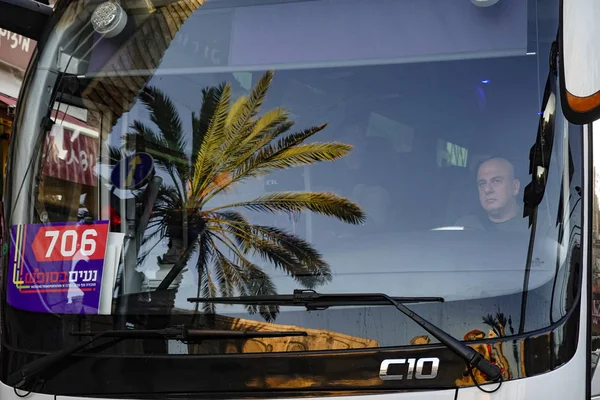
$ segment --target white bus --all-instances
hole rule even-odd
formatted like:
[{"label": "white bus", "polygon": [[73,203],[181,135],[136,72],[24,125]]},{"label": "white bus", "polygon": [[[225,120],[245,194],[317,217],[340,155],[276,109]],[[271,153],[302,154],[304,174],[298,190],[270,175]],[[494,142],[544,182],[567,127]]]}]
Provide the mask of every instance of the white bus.
[{"label": "white bus", "polygon": [[600,344],[600,188],[595,166],[600,153],[594,130],[600,130],[600,2],[587,0],[58,0],[53,7],[30,0],[0,0],[0,27],[37,41],[18,99],[5,171],[1,299],[0,398],[63,399],[290,399],[294,398],[421,399],[600,399],[600,377],[596,369]]}]

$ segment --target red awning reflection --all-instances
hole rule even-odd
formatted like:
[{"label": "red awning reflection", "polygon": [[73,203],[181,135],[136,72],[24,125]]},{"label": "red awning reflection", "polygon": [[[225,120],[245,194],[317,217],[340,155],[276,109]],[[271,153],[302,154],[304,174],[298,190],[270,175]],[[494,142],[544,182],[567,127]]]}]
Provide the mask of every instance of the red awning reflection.
[{"label": "red awning reflection", "polygon": [[17,100],[14,98],[0,93],[0,102],[10,106],[16,106]]},{"label": "red awning reflection", "polygon": [[[60,124],[65,122],[85,128],[92,129],[93,131],[93,128],[85,123],[85,122],[71,115],[65,113],[61,111],[53,110],[51,116],[54,121]],[[10,106],[16,106],[17,102],[17,99],[2,93],[0,93],[0,102]]]}]

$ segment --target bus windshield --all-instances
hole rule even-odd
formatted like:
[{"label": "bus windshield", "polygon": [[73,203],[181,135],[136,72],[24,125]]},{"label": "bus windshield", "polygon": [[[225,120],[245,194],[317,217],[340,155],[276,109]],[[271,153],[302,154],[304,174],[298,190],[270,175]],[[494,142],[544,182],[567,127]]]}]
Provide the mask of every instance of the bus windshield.
[{"label": "bus windshield", "polygon": [[[15,346],[48,353],[81,339],[68,332],[114,329],[160,329],[182,324],[200,329],[307,332],[307,336],[193,341],[131,339],[100,351],[115,356],[158,355],[184,361],[199,356],[231,356],[254,353],[300,354],[435,344],[438,340],[391,306],[362,304],[313,309],[287,304],[227,303],[214,297],[290,295],[296,290],[313,290],[319,293],[383,293],[395,297],[437,297],[444,302],[417,302],[406,305],[460,341],[528,333],[548,327],[569,313],[578,289],[570,254],[580,226],[581,144],[556,109],[544,196],[532,212],[524,194],[532,179],[530,157],[544,113],[549,52],[557,31],[558,2],[506,0],[485,8],[464,0],[424,1],[369,0],[267,1],[247,0],[89,1],[65,0],[56,4],[51,34],[41,42],[27,79],[44,81],[48,91],[23,91],[11,158],[6,210],[10,240],[5,324],[14,324]],[[26,113],[34,103],[39,120],[28,122]]]}]

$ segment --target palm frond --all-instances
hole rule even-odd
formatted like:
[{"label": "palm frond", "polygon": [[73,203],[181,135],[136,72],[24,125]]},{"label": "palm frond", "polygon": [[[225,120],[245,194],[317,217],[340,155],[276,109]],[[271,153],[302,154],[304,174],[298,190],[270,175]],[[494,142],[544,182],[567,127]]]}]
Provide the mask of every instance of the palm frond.
[{"label": "palm frond", "polygon": [[[325,128],[328,124],[324,124],[319,126],[310,128],[303,131],[292,134],[278,140],[277,145],[268,145],[272,138],[268,137],[264,138],[262,142],[257,145],[260,150],[253,152],[249,152],[245,155],[240,156],[235,162],[231,163],[231,167],[233,171],[227,184],[221,187],[214,187],[210,194],[204,195],[204,200],[202,204],[206,204],[208,201],[221,192],[234,184],[242,181],[247,178],[263,175],[267,175],[275,170],[289,168],[290,165],[295,166],[303,164],[298,162],[294,165],[291,159],[273,161],[274,158],[278,157],[284,152],[294,146],[298,145],[308,138]],[[328,148],[326,154],[317,154],[313,153],[310,158],[319,158],[326,159],[332,156],[332,150],[341,156],[346,153],[349,149],[348,145],[340,144],[336,150],[334,145]],[[284,123],[272,131],[273,135],[287,130],[292,125],[288,123]],[[304,154],[301,158],[307,159],[308,154]],[[329,145],[327,143],[319,145]]]},{"label": "palm frond", "polygon": [[272,230],[268,227],[250,225],[246,219],[240,213],[233,211],[227,211],[215,214],[218,219],[214,220],[218,225],[224,224],[225,228],[234,238],[244,254],[248,254],[251,251],[285,272],[294,279],[307,288],[314,288],[331,280],[331,272],[329,267],[322,259],[321,255],[309,244],[301,239],[276,228]]},{"label": "palm frond", "polygon": [[313,164],[326,161],[333,161],[347,155],[353,147],[353,146],[337,142],[329,142],[327,143],[313,143],[295,146],[291,147],[272,156],[267,158],[265,161],[261,161],[261,154],[257,154],[256,159],[252,160],[253,168],[252,175],[264,175],[277,170]]},{"label": "palm frond", "polygon": [[326,282],[331,279],[331,274],[329,268],[315,269],[311,268],[297,259],[294,254],[290,252],[284,247],[274,243],[264,240],[257,240],[255,239],[249,242],[253,251],[272,264],[277,268],[282,270],[306,288],[314,288]]},{"label": "palm frond", "polygon": [[272,158],[272,162],[284,161],[290,159],[294,161],[294,162],[287,164],[291,167],[304,164],[311,164],[326,161],[333,161],[346,155],[352,150],[353,146],[339,142],[312,142],[314,143],[298,145],[288,148],[281,152],[279,152]]},{"label": "palm frond", "polygon": [[[270,144],[266,144],[243,164],[240,170],[236,171],[236,176],[245,176],[250,175],[256,169],[265,164],[275,160],[287,151],[288,152],[295,147],[300,145],[307,139],[324,129],[328,124],[322,124],[322,125],[306,129],[300,132],[297,132],[284,137],[280,138],[275,145]],[[349,145],[342,144],[339,150],[345,149]]]},{"label": "palm frond", "polygon": [[176,108],[172,101],[159,89],[155,87],[147,87],[138,95],[141,101],[147,108],[150,112],[150,119],[159,129],[163,138],[169,143],[169,148],[173,149],[177,149],[180,153],[184,153],[185,146],[185,142],[180,119]]},{"label": "palm frond", "polygon": [[[214,253],[215,249],[211,244],[209,235],[201,235],[198,241],[198,257],[196,263],[196,270],[198,274],[197,297],[199,297],[202,295],[203,281],[204,271],[209,268],[209,262]],[[192,320],[192,324],[194,323],[199,307],[199,303],[195,303],[194,310],[194,317]],[[211,311],[214,313],[214,306]]]},{"label": "palm frond", "polygon": [[296,236],[276,227],[253,225],[252,230],[253,234],[265,240],[273,241],[293,255],[307,271],[298,271],[293,275],[308,288],[313,288],[328,282],[332,280],[331,270],[329,265],[325,261],[322,256],[311,244]]},{"label": "palm frond", "polygon": [[301,131],[293,133],[281,138],[277,141],[276,145],[262,150],[268,154],[277,154],[282,151],[291,147],[298,145],[302,143],[307,139],[326,128],[328,124],[326,123],[317,126],[311,127]]},{"label": "palm frond", "polygon": [[171,144],[163,137],[155,132],[149,127],[140,121],[135,119],[129,127],[129,131],[123,137],[127,149],[136,150],[156,149],[159,154],[166,151],[172,150]]},{"label": "palm frond", "polygon": [[233,137],[240,137],[240,133],[245,131],[251,123],[252,118],[257,114],[266,97],[267,92],[271,84],[274,75],[274,71],[266,71],[261,77],[248,96],[247,100],[238,105],[239,109],[231,119],[230,122],[230,132]]},{"label": "palm frond", "polygon": [[[219,294],[216,286],[213,280],[210,272],[210,268],[204,268],[200,273],[199,279],[201,283],[201,292],[203,297],[215,297]],[[216,312],[215,303],[203,303],[203,312],[209,314],[215,314]]]},{"label": "palm frond", "polygon": [[216,250],[213,261],[215,265],[215,272],[219,285],[219,289],[222,296],[233,296],[235,284],[236,285],[240,283],[236,281],[234,270],[237,268],[228,258],[223,255],[220,251]]},{"label": "palm frond", "polygon": [[495,334],[499,336],[502,336],[499,326],[499,322],[498,321],[495,317],[490,314],[486,315],[488,316],[482,317],[483,323],[491,327]]},{"label": "palm frond", "polygon": [[[215,268],[217,271],[217,276],[219,280],[220,289],[223,296],[232,296],[236,290],[243,295],[247,293],[246,288],[245,275],[243,275],[241,267],[232,261],[219,250],[216,244],[209,233],[208,235],[214,255]],[[221,239],[223,238],[217,237],[218,240],[225,244],[225,246],[231,250],[230,243],[227,243]]]},{"label": "palm frond", "polygon": [[156,141],[152,141],[144,138],[139,132],[137,127],[134,132],[130,132],[124,135],[124,138],[128,149],[138,152],[146,152],[151,155],[158,165],[166,169],[171,169],[176,168],[181,171],[180,176],[188,170],[187,156],[171,149],[166,146],[166,143],[161,143]]},{"label": "palm frond", "polygon": [[224,125],[227,114],[229,108],[231,89],[228,84],[223,84],[214,91],[215,100],[217,103],[214,114],[207,131],[200,146],[195,164],[192,185],[193,195],[198,196],[210,183],[213,177],[215,170],[215,164],[214,159],[217,155],[217,151],[222,144],[224,139]]},{"label": "palm frond", "polygon": [[192,144],[191,165],[194,166],[201,147],[214,115],[219,101],[220,95],[217,91],[222,90],[218,87],[213,86],[213,87],[202,88],[202,104],[199,115],[192,113]]},{"label": "palm frond", "polygon": [[234,211],[222,211],[214,214],[214,217],[210,215],[207,219],[207,222],[213,222],[220,225],[221,221],[225,224],[225,228],[233,234],[239,246],[243,246],[243,251],[246,251],[250,248],[247,244],[243,237],[245,234],[249,239],[252,234],[252,227],[246,218],[241,213]]},{"label": "palm frond", "polygon": [[[262,269],[247,259],[237,247],[234,243],[229,240],[226,236],[220,235],[210,234],[211,237],[223,243],[233,254],[236,261],[230,262],[237,267],[240,278],[240,284],[237,288],[241,295],[267,295],[276,294],[276,288],[271,279]],[[279,306],[263,306],[249,305],[245,308],[252,314],[258,312],[268,321],[273,321],[279,310]],[[216,245],[212,248],[216,249]]]},{"label": "palm frond", "polygon": [[228,172],[237,167],[246,160],[256,151],[268,143],[282,131],[276,127],[281,124],[287,124],[288,112],[282,108],[277,108],[269,111],[256,121],[254,117],[258,114],[260,107],[264,101],[268,88],[272,81],[273,71],[267,71],[252,90],[249,96],[242,96],[235,102],[225,121],[224,132],[224,142],[221,147],[221,155],[218,167],[221,172]]},{"label": "palm frond", "polygon": [[[288,111],[282,108],[276,108],[267,112],[251,125],[247,131],[242,131],[244,134],[237,137],[233,135],[224,151],[224,157],[229,159],[228,161],[236,162],[240,158],[246,158],[257,151],[273,139],[273,133],[275,128],[288,120],[289,116]],[[231,157],[234,153],[238,157]]]},{"label": "palm frond", "polygon": [[499,312],[496,313],[496,318],[499,324],[501,324],[504,328],[507,324],[507,320],[504,314],[505,313]]},{"label": "palm frond", "polygon": [[116,165],[119,161],[125,157],[125,153],[122,150],[115,146],[113,146],[107,143],[105,143],[104,148],[105,146],[105,151],[103,152],[107,155],[108,161],[108,165],[112,166]]},{"label": "palm frond", "polygon": [[222,296],[232,296],[236,287],[240,284],[239,279],[236,273],[235,266],[219,249],[211,237],[211,233],[207,232],[204,236],[207,241],[207,246],[210,246],[212,254],[212,262],[214,266],[214,271],[217,282],[219,286],[219,290]]},{"label": "palm frond", "polygon": [[159,203],[163,202],[170,207],[183,207],[184,203],[184,199],[182,199],[177,191],[175,186],[163,183],[159,189],[157,196],[157,202]]},{"label": "palm frond", "polygon": [[256,211],[269,212],[273,213],[280,212],[301,212],[306,210],[336,218],[348,223],[355,224],[362,224],[365,220],[365,214],[359,206],[348,199],[339,196],[333,193],[315,192],[273,192],[250,201],[235,203],[214,208],[205,212],[206,213],[216,212],[222,209],[240,207]]},{"label": "palm frond", "polygon": [[215,247],[211,245],[210,235],[206,234],[202,234],[198,239],[198,258],[196,267],[198,272],[202,269],[208,268],[210,260],[214,253]]},{"label": "palm frond", "polygon": [[226,129],[230,134],[233,129],[233,125],[234,121],[236,121],[240,118],[240,114],[247,106],[248,100],[248,96],[240,96],[233,104],[228,114],[225,124]]},{"label": "palm frond", "polygon": [[[259,150],[240,156],[230,164],[231,173],[230,178],[226,185],[211,188],[210,194],[205,193],[202,205],[206,203],[221,192],[245,179],[269,174],[276,170],[314,163],[318,159],[325,160],[336,159],[345,155],[352,147],[348,145],[336,142],[328,143],[318,143],[313,147],[309,143],[294,154],[291,150],[287,158],[274,159],[282,156],[280,155],[325,128],[327,123],[319,126],[307,129],[301,132],[297,132],[279,140],[276,145],[268,145],[272,137],[266,136],[256,146]],[[294,124],[286,122],[272,130],[271,136],[287,131]]]},{"label": "palm frond", "polygon": [[[250,263],[242,262],[241,266],[244,270],[246,277],[245,278],[248,296],[263,296],[276,295],[277,291],[275,286],[270,277],[261,269],[257,265]],[[274,322],[279,312],[279,306],[267,305],[269,306],[262,305],[258,306],[254,305],[248,305],[246,308],[250,314],[258,312],[267,322]]]},{"label": "palm frond", "polygon": [[137,264],[140,265],[144,264],[148,256],[156,247],[166,235],[165,229],[162,227],[158,227],[160,228],[156,229],[151,233],[143,237],[140,247],[142,247],[150,242],[150,241],[155,240],[155,244],[149,249],[143,252],[138,256],[137,260]]}]

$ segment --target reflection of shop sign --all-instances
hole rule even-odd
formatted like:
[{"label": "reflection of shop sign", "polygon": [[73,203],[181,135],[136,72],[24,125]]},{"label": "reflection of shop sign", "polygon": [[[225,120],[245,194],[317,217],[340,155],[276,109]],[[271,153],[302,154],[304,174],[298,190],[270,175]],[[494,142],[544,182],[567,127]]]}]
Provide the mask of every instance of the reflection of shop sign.
[{"label": "reflection of shop sign", "polygon": [[160,68],[206,67],[228,65],[231,41],[233,14],[230,10],[209,10],[211,11],[196,12],[185,22],[170,44],[167,54]]},{"label": "reflection of shop sign", "polygon": [[12,227],[9,260],[9,278],[7,300],[13,307],[34,312],[69,314],[98,314],[105,255],[108,236],[108,221],[97,221],[92,224],[67,223],[16,225]]},{"label": "reflection of shop sign", "polygon": [[95,170],[98,154],[98,140],[94,138],[75,132],[65,129],[59,125],[54,125],[52,133],[46,136],[46,146],[50,154],[46,158],[43,173],[48,176],[81,184],[93,186],[97,186],[97,176]]},{"label": "reflection of shop sign", "polygon": [[13,66],[24,70],[27,66],[36,43],[30,39],[6,30],[4,29],[0,29],[0,60]]},{"label": "reflection of shop sign", "polygon": [[[174,44],[178,45],[185,54],[200,55],[202,56],[204,63],[200,62],[201,64],[218,65],[222,65],[226,59],[226,54],[220,49],[216,47],[217,43],[205,42],[197,40],[199,38],[190,38],[190,34],[184,34],[176,36]],[[197,58],[193,60],[199,62]]]},{"label": "reflection of shop sign", "polygon": [[152,157],[147,153],[137,153],[120,160],[111,172],[111,181],[114,186],[120,189],[135,189],[140,187],[147,183],[154,175],[154,162]]}]

